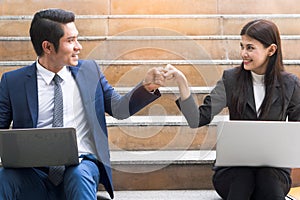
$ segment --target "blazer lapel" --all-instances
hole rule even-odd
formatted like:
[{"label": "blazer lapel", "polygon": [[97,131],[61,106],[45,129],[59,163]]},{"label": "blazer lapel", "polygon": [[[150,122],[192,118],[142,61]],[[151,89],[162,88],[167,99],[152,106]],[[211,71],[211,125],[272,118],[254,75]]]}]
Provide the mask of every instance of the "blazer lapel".
[{"label": "blazer lapel", "polygon": [[36,67],[36,63],[32,64],[27,73],[25,79],[25,91],[27,99],[29,109],[33,122],[33,127],[36,127],[37,125],[38,111],[38,105],[37,82]]},{"label": "blazer lapel", "polygon": [[248,96],[249,98],[247,99],[247,103],[254,112],[256,113],[256,109],[254,97],[253,86],[251,83],[251,87],[249,87],[247,94],[248,92]]},{"label": "blazer lapel", "polygon": [[281,96],[280,92],[279,88],[280,90],[279,86],[280,87],[279,83],[276,78],[275,82],[275,86],[274,93],[273,95],[271,104],[272,104]]},{"label": "blazer lapel", "polygon": [[105,111],[100,104],[96,99],[96,93],[99,80],[99,75],[92,63],[86,61],[82,61],[75,67],[69,67],[72,73],[78,86],[86,113],[86,115],[89,125],[93,131],[94,144],[98,153],[97,158],[101,160],[104,164],[109,166],[109,154],[107,153],[108,149],[106,125],[105,120],[105,114],[104,116]]},{"label": "blazer lapel", "polygon": [[70,70],[75,80],[80,92],[84,106],[87,108],[86,106],[91,105],[87,102],[91,99],[89,98],[90,94],[89,91],[91,89],[85,84],[89,82],[89,80],[87,80],[86,75],[84,72],[84,70],[80,70],[80,67],[82,63],[80,62],[77,66],[73,66],[69,67]]},{"label": "blazer lapel", "polygon": [[[247,103],[254,112],[256,112],[255,100],[254,97],[253,86],[250,87],[248,91],[249,97],[247,101]],[[271,102],[271,104],[272,104],[281,96],[279,88],[280,86],[277,80],[275,80],[275,87]]]}]

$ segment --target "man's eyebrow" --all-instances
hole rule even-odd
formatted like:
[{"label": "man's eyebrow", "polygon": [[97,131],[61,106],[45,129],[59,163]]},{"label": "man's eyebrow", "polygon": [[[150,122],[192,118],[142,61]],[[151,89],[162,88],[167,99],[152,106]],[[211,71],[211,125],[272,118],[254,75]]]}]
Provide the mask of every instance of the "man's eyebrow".
[{"label": "man's eyebrow", "polygon": [[67,39],[73,39],[79,37],[77,36],[71,36],[67,37]]}]

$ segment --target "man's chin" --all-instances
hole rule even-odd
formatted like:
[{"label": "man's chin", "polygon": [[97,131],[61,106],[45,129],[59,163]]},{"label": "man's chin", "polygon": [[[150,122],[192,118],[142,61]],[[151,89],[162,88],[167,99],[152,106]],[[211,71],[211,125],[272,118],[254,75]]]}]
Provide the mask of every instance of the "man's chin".
[{"label": "man's chin", "polygon": [[69,63],[69,66],[77,66],[78,64],[78,59],[77,61],[73,61]]}]

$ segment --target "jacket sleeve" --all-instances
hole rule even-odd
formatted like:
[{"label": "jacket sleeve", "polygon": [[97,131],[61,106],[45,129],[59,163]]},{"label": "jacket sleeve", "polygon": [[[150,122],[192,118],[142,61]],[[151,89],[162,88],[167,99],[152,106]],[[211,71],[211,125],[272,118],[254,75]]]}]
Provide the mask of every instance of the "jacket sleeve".
[{"label": "jacket sleeve", "polygon": [[203,102],[203,104],[198,107],[195,101],[192,96],[192,95],[187,99],[183,101],[180,99],[177,100],[176,103],[178,107],[181,111],[185,117],[188,123],[188,124],[191,128],[195,128],[203,126],[208,124],[212,121],[214,116],[218,114],[222,111],[222,109],[226,107],[226,94],[224,85],[223,81],[223,77],[221,80],[219,80],[214,88],[210,93],[210,94],[206,96]]},{"label": "jacket sleeve", "polygon": [[0,84],[0,127],[1,129],[5,129],[9,128],[10,125],[12,120],[12,113],[11,106],[9,98],[8,85],[7,86],[6,76],[7,75],[3,74]]},{"label": "jacket sleeve", "polygon": [[105,105],[105,112],[117,119],[124,119],[134,114],[155,100],[161,96],[160,92],[157,90],[153,93],[148,92],[141,83],[138,84],[129,92],[127,94],[121,95],[110,85],[105,77],[101,71],[100,73],[100,78],[99,87],[101,87],[103,92]]},{"label": "jacket sleeve", "polygon": [[291,98],[287,108],[288,121],[300,121],[300,82],[298,78],[296,77],[294,77],[295,82],[294,86],[294,90],[293,90]]}]

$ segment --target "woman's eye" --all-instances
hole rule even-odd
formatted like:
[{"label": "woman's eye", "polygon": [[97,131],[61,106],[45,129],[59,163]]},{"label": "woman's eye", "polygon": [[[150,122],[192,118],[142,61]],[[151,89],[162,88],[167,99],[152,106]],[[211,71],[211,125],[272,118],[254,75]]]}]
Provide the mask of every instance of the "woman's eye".
[{"label": "woman's eye", "polygon": [[255,48],[251,46],[249,46],[248,45],[247,50],[253,50]]}]

